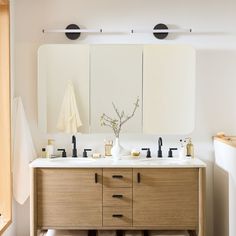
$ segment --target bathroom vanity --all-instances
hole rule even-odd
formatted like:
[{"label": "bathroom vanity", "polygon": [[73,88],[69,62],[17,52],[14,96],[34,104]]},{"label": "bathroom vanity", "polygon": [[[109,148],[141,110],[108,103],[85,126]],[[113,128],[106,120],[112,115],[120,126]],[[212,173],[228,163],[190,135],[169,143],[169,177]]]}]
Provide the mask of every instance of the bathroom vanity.
[{"label": "bathroom vanity", "polygon": [[30,164],[31,174],[31,236],[39,235],[40,230],[55,229],[117,229],[148,230],[152,229],[165,230],[188,230],[190,235],[195,235],[204,236],[205,226],[205,164],[198,159],[184,160],[163,158],[161,159],[154,158],[150,159],[128,160],[122,160],[115,162],[108,158],[103,158],[96,160],[88,158],[59,158],[57,159],[37,159]]}]

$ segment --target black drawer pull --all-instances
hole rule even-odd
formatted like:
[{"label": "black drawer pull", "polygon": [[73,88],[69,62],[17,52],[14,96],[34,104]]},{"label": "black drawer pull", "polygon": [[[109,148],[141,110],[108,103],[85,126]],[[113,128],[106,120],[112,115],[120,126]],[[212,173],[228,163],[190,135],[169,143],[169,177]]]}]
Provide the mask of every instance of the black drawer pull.
[{"label": "black drawer pull", "polygon": [[140,173],[137,173],[137,182],[140,183],[141,181],[141,177]]},{"label": "black drawer pull", "polygon": [[123,198],[123,195],[113,194],[115,195],[112,195],[113,198]]},{"label": "black drawer pull", "polygon": [[121,175],[112,175],[112,178],[116,178],[121,179],[124,177]]},{"label": "black drawer pull", "polygon": [[124,216],[121,214],[113,214],[112,217],[117,218],[122,218]]},{"label": "black drawer pull", "polygon": [[98,175],[99,174],[95,173],[95,183],[98,183]]}]

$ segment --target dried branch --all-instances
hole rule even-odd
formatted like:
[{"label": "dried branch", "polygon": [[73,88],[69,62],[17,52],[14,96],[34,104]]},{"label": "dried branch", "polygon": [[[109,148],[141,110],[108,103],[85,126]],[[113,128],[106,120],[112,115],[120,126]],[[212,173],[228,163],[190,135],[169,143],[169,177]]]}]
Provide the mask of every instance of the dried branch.
[{"label": "dried branch", "polygon": [[131,114],[126,116],[124,110],[121,111],[121,113],[113,102],[112,104],[113,108],[118,118],[119,119],[114,119],[108,116],[104,113],[103,114],[101,117],[101,126],[106,126],[111,127],[116,137],[118,138],[120,134],[122,126],[129,120],[134,116],[136,111],[139,106],[139,97],[137,97],[137,99],[135,103],[134,104],[134,108]]}]

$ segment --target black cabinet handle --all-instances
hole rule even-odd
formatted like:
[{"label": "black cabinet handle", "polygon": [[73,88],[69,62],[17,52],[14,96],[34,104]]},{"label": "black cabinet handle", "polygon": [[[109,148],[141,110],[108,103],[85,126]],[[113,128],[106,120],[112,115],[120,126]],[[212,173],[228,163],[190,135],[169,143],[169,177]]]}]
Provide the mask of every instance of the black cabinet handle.
[{"label": "black cabinet handle", "polygon": [[113,194],[115,195],[112,195],[113,198],[123,198],[123,195]]},{"label": "black cabinet handle", "polygon": [[116,178],[120,179],[124,177],[121,175],[112,175],[112,178]]},{"label": "black cabinet handle", "polygon": [[141,177],[140,173],[137,173],[137,182],[140,183],[141,181]]},{"label": "black cabinet handle", "polygon": [[98,175],[99,174],[95,173],[95,183],[98,183]]},{"label": "black cabinet handle", "polygon": [[117,218],[122,218],[124,216],[121,214],[113,214],[112,217]]}]

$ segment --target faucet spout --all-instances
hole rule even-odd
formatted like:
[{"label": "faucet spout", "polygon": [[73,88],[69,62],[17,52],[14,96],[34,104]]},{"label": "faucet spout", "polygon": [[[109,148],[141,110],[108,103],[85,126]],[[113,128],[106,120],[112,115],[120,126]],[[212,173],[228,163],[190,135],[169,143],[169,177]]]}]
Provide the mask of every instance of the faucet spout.
[{"label": "faucet spout", "polygon": [[74,134],[72,137],[72,146],[73,144],[72,153],[72,157],[77,157],[77,153],[76,142],[76,138]]},{"label": "faucet spout", "polygon": [[159,149],[160,151],[162,144],[162,138],[160,136],[158,140]]},{"label": "faucet spout", "polygon": [[161,147],[163,144],[162,139],[163,138],[159,137],[158,142],[158,152],[157,157],[162,157],[162,152]]}]

